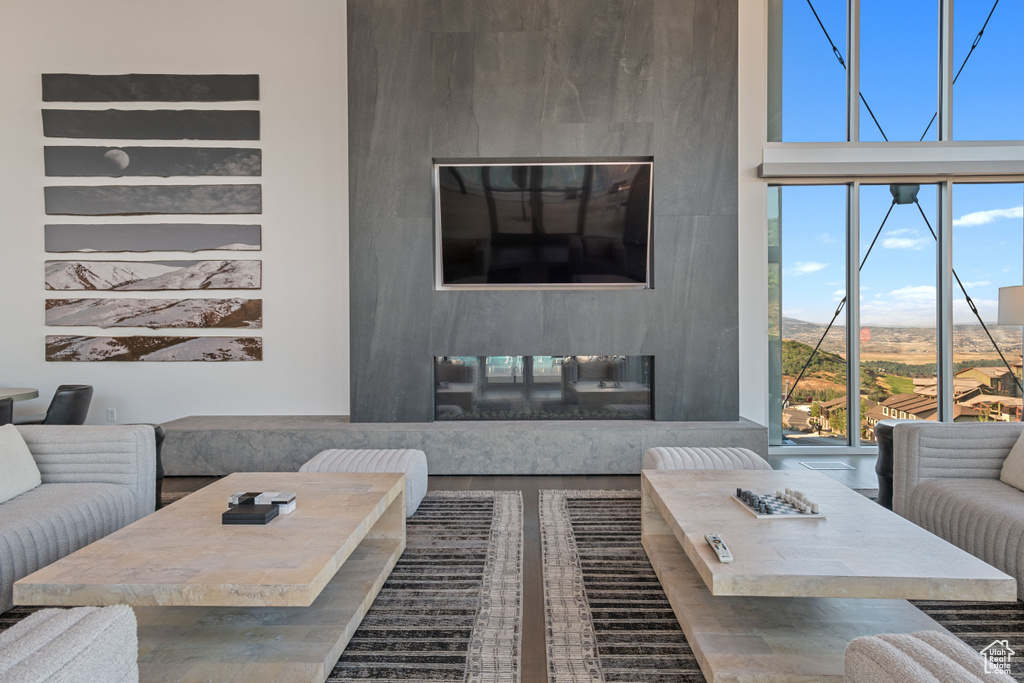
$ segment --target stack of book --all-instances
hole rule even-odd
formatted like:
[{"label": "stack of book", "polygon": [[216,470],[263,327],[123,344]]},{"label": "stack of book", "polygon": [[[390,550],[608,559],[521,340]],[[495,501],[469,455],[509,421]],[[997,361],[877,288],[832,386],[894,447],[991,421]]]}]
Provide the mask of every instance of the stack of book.
[{"label": "stack of book", "polygon": [[288,514],[295,510],[296,504],[296,497],[295,493],[273,492],[239,492],[229,497],[228,508],[222,515],[222,524],[252,524],[261,525],[266,524],[280,514]]}]

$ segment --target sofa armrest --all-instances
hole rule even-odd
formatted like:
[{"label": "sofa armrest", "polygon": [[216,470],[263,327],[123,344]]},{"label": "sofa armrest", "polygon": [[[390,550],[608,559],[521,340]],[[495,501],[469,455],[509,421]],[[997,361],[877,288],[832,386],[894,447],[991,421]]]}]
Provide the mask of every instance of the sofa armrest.
[{"label": "sofa armrest", "polygon": [[124,486],[133,492],[136,503],[136,519],[152,513],[155,507],[156,452],[154,428],[146,425],[104,426],[61,426],[27,425],[17,427],[39,467],[43,483],[106,483]]},{"label": "sofa armrest", "polygon": [[929,479],[952,478],[979,478],[998,479],[1004,460],[1024,429],[1024,423],[923,423],[898,423],[894,428],[893,511],[902,516],[906,516],[912,491],[918,484]]}]

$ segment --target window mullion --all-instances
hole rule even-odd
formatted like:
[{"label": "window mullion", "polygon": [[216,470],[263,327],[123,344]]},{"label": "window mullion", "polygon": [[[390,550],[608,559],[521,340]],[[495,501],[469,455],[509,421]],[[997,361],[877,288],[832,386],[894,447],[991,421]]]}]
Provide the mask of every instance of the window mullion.
[{"label": "window mullion", "polygon": [[952,140],[952,109],[953,105],[952,90],[952,83],[954,76],[953,53],[953,8],[954,0],[939,0],[939,26],[938,102],[937,106],[938,118],[938,141],[945,141]]},{"label": "window mullion", "polygon": [[860,197],[860,182],[854,181],[848,187],[847,221],[847,303],[846,309],[847,357],[847,428],[850,447],[860,447],[860,335],[860,271],[859,267],[860,255],[860,219],[859,215]]},{"label": "window mullion", "polygon": [[846,65],[847,87],[847,141],[854,142],[859,142],[859,118],[860,104],[859,97],[860,89],[859,85],[860,9],[860,0],[848,0],[847,7],[847,61]]},{"label": "window mullion", "polygon": [[953,353],[952,348],[953,326],[952,308],[953,296],[952,240],[952,181],[948,178],[938,184],[937,200],[938,228],[938,243],[936,252],[937,266],[936,326],[938,367],[937,371],[938,407],[940,421],[952,421],[954,416],[953,411]]}]

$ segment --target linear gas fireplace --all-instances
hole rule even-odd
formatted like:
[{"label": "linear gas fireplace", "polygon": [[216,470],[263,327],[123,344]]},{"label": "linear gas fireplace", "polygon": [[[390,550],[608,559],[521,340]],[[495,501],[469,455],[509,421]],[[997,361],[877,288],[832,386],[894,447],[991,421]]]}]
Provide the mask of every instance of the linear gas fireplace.
[{"label": "linear gas fireplace", "polygon": [[652,420],[653,356],[629,356],[625,355],[579,356],[448,356],[435,358],[434,414],[437,421],[460,420]]}]

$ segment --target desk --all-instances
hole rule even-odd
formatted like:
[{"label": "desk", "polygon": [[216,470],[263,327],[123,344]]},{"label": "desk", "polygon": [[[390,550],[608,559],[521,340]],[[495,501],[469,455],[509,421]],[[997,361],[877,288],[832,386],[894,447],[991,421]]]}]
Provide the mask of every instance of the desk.
[{"label": "desk", "polygon": [[11,397],[15,402],[20,401],[33,399],[38,397],[38,390],[33,388],[0,388],[0,399]]}]

